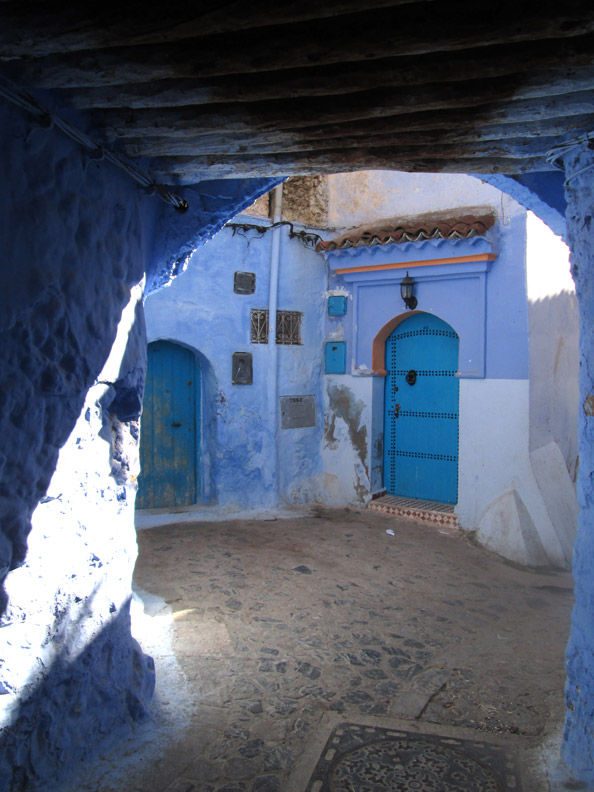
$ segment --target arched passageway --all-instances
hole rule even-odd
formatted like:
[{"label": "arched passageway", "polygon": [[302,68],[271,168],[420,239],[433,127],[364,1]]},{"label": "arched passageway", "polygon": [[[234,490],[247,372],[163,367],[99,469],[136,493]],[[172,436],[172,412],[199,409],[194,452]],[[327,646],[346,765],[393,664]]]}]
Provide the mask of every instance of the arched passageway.
[{"label": "arched passageway", "polygon": [[[58,575],[51,585],[61,627],[56,629],[53,608],[36,601],[48,624],[29,644],[33,675],[21,674],[16,660],[4,697],[33,695],[38,673],[58,679],[54,692],[69,689],[80,706],[73,726],[70,699],[43,694],[9,739],[34,748],[11,769],[19,783],[34,777],[53,778],[60,765],[84,755],[89,746],[71,742],[90,723],[99,739],[116,725],[140,716],[150,695],[150,663],[142,665],[127,628],[128,568],[108,580],[106,569],[133,557],[132,527],[134,420],[144,365],[138,322],[116,366],[104,370],[131,287],[143,281],[161,283],[180,270],[188,253],[252,198],[270,188],[272,177],[370,167],[466,173],[555,174],[552,159],[562,168],[552,186],[558,200],[566,177],[568,231],[581,314],[580,469],[581,526],[575,551],[576,605],[568,654],[568,710],[565,757],[581,776],[594,784],[592,702],[594,698],[591,621],[594,499],[593,252],[594,163],[591,148],[594,51],[591,2],[515,6],[512,17],[496,5],[460,19],[459,4],[391,1],[375,5],[335,0],[291,9],[239,5],[189,16],[185,3],[142,10],[130,3],[97,15],[88,4],[57,4],[49,15],[38,5],[4,4],[1,31],[3,118],[3,299],[2,522],[0,569],[9,589],[19,581],[19,565],[34,557],[27,547],[31,513],[39,502],[49,544],[60,549],[66,541],[66,514],[79,514],[85,531],[72,520],[89,576]],[[155,178],[182,191],[188,213],[165,216],[111,166],[116,161],[143,186],[155,190]],[[125,553],[111,552],[102,532],[106,524],[89,505],[90,480],[113,506],[112,536],[125,545]],[[106,149],[118,138],[117,149],[150,165],[151,178]],[[49,481],[56,468],[71,484],[72,501]],[[109,704],[89,692],[104,673],[111,698]],[[43,723],[56,720],[69,726],[50,735],[61,744],[48,742]],[[21,623],[19,613],[11,610],[6,627]],[[65,661],[71,650],[83,665],[75,668]],[[59,533],[48,514],[60,508]],[[27,604],[23,630],[35,622]],[[246,177],[269,179],[267,183],[240,183]],[[83,578],[98,585],[76,591]],[[40,562],[44,575],[58,567]],[[533,188],[547,196],[542,181]],[[115,662],[109,646],[121,651]],[[83,131],[94,130],[95,143]],[[49,746],[40,758],[37,746]]]}]

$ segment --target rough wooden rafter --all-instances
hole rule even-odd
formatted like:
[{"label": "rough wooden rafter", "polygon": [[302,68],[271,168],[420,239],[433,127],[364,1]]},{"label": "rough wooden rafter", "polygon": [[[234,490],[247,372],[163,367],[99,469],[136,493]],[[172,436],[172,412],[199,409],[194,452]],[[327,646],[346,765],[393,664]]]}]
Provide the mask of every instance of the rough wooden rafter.
[{"label": "rough wooden rafter", "polygon": [[82,109],[129,107],[134,108],[153,108],[233,102],[252,102],[277,99],[312,97],[325,97],[330,101],[340,101],[350,94],[380,87],[389,88],[419,86],[429,83],[467,82],[470,75],[480,75],[484,79],[495,79],[517,74],[519,61],[527,83],[524,90],[544,84],[557,86],[556,91],[578,90],[578,85],[592,85],[594,34],[573,39],[535,41],[527,51],[522,45],[502,46],[445,54],[440,53],[416,57],[390,58],[372,62],[333,65],[322,68],[305,68],[269,73],[264,80],[260,74],[236,75],[207,79],[202,78],[152,81],[147,83],[80,89],[65,89],[61,94],[65,102]]},{"label": "rough wooden rafter", "polygon": [[[243,30],[253,30],[302,22],[314,23],[321,20],[361,11],[361,0],[302,0],[298,3],[263,3],[259,5],[244,0],[224,3],[211,3],[211,7],[197,10],[197,4],[189,5],[186,0],[168,0],[165,16],[161,6],[136,0],[123,3],[107,2],[95,3],[73,3],[57,15],[53,4],[41,3],[30,4],[27,12],[23,12],[23,2],[4,2],[0,7],[0,58],[41,57],[54,53],[64,53],[106,48],[174,42]],[[366,10],[370,14],[379,9],[424,4],[437,0],[370,0]]]},{"label": "rough wooden rafter", "polygon": [[283,175],[391,167],[417,171],[509,173],[549,169],[544,155],[555,143],[592,131],[594,120],[594,18],[590,0],[568,0],[561,6],[545,0],[539,5],[502,3],[477,9],[460,0],[335,0],[286,3],[240,0],[170,1],[165,8],[133,0],[106,0],[75,4],[0,0],[0,62],[3,72],[33,92],[47,88],[58,111],[61,105],[83,110],[82,126],[129,156],[146,158],[153,173],[166,183],[240,176]]},{"label": "rough wooden rafter", "polygon": [[217,112],[188,108],[162,113],[153,110],[135,111],[125,115],[112,111],[101,115],[102,124],[111,128],[119,138],[153,136],[158,129],[160,136],[175,138],[202,132],[207,136],[218,130],[222,133],[233,131],[255,134],[259,131],[297,132],[314,137],[325,137],[327,133],[348,134],[366,124],[366,130],[370,129],[370,121],[389,118],[391,128],[396,131],[463,127],[469,125],[473,128],[486,122],[514,124],[592,114],[592,94],[588,90],[573,94],[520,101],[513,101],[502,95],[497,102],[492,94],[488,100],[481,95],[474,97],[462,95],[451,101],[440,97],[432,104],[417,105],[413,102],[396,106],[379,102],[372,106],[363,104],[360,109],[339,105],[334,112],[327,111],[325,115],[306,114],[297,116],[288,106],[269,114],[254,112],[250,114],[226,108]]},{"label": "rough wooden rafter", "polygon": [[290,158],[276,162],[267,157],[247,163],[218,163],[199,165],[195,163],[172,165],[170,158],[162,162],[156,160],[151,171],[155,176],[163,181],[168,178],[172,179],[171,184],[189,184],[204,180],[235,178],[254,178],[264,170],[270,177],[312,174],[327,174],[357,170],[396,170],[412,172],[461,173],[489,173],[516,174],[528,172],[549,172],[554,169],[541,158],[527,159],[480,157],[474,158],[465,156],[455,159],[406,159],[398,157],[391,159],[381,157],[363,156],[357,151],[352,158],[346,159],[341,157],[338,162],[333,159],[324,160],[312,154],[306,165],[295,164]]},{"label": "rough wooden rafter", "polygon": [[[468,129],[455,127],[451,129],[426,130],[419,132],[394,132],[386,131],[382,133],[345,136],[330,136],[318,139],[312,139],[289,133],[265,133],[256,135],[228,134],[197,137],[188,136],[178,138],[156,137],[133,138],[126,141],[126,151],[130,156],[139,157],[213,155],[217,156],[240,155],[247,151],[258,154],[299,152],[304,153],[314,150],[360,148],[363,144],[368,148],[387,148],[396,142],[402,146],[421,145],[432,148],[439,144],[468,143]],[[559,142],[562,136],[583,134],[594,129],[594,111],[588,115],[539,122],[513,125],[503,124],[488,125],[473,131],[473,142],[515,139],[525,144],[534,139],[540,147]]]},{"label": "rough wooden rafter", "polygon": [[462,51],[472,48],[547,39],[570,38],[594,33],[594,17],[591,13],[562,11],[555,20],[537,14],[524,17],[521,25],[512,17],[500,14],[497,9],[483,9],[480,15],[467,14],[462,21],[446,13],[448,4],[435,3],[430,26],[420,25],[418,18],[402,20],[378,11],[371,26],[364,13],[359,20],[340,18],[331,24],[313,26],[303,23],[282,27],[267,39],[265,47],[248,31],[168,44],[156,44],[52,55],[15,65],[16,71],[25,82],[46,88],[85,87],[127,84],[157,80],[245,73],[266,73],[308,65],[323,65],[377,60],[397,55],[421,55],[427,53]]}]

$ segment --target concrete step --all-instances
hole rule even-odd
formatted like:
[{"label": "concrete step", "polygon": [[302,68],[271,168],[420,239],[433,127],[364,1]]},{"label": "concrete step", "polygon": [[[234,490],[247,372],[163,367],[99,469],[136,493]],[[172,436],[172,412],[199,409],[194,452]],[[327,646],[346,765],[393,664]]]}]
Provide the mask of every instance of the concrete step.
[{"label": "concrete step", "polygon": [[458,518],[454,511],[454,505],[414,499],[385,495],[370,501],[368,505],[369,509],[391,515],[412,519],[426,523],[454,528],[458,528]]}]

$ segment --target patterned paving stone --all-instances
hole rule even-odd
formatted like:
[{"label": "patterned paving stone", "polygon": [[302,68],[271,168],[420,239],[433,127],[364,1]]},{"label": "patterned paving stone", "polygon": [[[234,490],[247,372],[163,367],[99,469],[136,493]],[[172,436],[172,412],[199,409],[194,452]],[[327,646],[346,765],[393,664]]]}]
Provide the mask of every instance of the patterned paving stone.
[{"label": "patterned paving stone", "polygon": [[484,741],[474,741],[404,732],[382,728],[345,724],[335,729],[330,736],[305,791],[308,792],[437,792],[521,792],[521,783],[517,762],[511,751]]}]

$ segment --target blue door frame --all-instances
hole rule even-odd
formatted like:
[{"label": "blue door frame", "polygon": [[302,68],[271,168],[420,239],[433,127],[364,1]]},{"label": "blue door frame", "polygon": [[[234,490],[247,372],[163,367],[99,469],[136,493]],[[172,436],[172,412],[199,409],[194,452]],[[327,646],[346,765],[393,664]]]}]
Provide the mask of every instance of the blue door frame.
[{"label": "blue door frame", "polygon": [[140,453],[141,469],[137,499],[137,507],[141,509],[191,505],[196,502],[199,494],[198,471],[200,424],[200,366],[194,354],[188,349],[167,341],[157,341],[148,345],[148,361],[141,427]]},{"label": "blue door frame", "polygon": [[418,313],[405,320],[395,328],[386,343],[385,417],[384,422],[384,486],[390,495],[453,504],[457,503],[458,473],[458,425],[459,383],[455,375],[458,365],[459,339],[454,330],[439,318],[427,313]]}]

